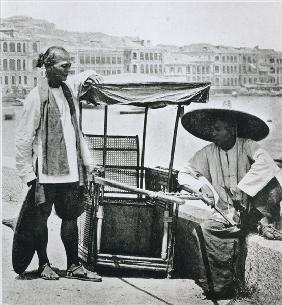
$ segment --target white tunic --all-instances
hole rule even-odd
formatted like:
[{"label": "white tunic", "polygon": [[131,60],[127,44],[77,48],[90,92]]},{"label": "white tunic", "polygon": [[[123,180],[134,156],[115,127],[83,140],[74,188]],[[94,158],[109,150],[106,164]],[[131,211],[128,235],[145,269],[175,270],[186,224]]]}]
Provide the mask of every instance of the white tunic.
[{"label": "white tunic", "polygon": [[208,145],[199,151],[190,159],[188,163],[179,173],[178,180],[181,185],[190,185],[199,190],[205,183],[204,179],[194,178],[198,175],[204,176],[213,187],[217,194],[227,213],[232,209],[232,201],[224,187],[233,188],[236,186],[246,194],[252,197],[262,190],[274,176],[282,186],[282,179],[281,171],[266,151],[259,146],[255,141],[248,139],[237,138],[235,145],[230,150],[226,151],[221,149],[213,143]]},{"label": "white tunic", "polygon": [[[63,131],[65,139],[68,161],[70,168],[70,172],[68,175],[60,176],[42,175],[42,150],[40,124],[41,117],[40,108],[40,99],[38,87],[34,87],[30,92],[25,99],[23,112],[18,124],[15,143],[16,143],[16,166],[19,177],[21,177],[24,183],[34,180],[36,178],[35,169],[36,160],[38,160],[39,183],[65,183],[78,181],[78,171],[77,160],[76,141],[74,129],[71,121],[71,117],[68,104],[61,88],[51,88],[60,112]],[[78,94],[80,85],[90,76],[98,76],[94,71],[85,71],[84,73],[68,78],[67,82],[73,94],[74,102],[76,108],[77,120],[79,120],[79,113],[77,96]],[[80,139],[80,143],[83,162],[85,166],[94,165],[88,148],[81,131],[79,129]]]}]

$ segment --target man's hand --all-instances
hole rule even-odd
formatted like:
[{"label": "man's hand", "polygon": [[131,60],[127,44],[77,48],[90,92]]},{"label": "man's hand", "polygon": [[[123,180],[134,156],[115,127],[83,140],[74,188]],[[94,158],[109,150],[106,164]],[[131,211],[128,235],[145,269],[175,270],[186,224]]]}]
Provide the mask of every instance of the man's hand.
[{"label": "man's hand", "polygon": [[212,191],[210,187],[206,184],[204,184],[201,188],[200,190],[204,197],[205,196],[208,200],[209,198],[210,204],[209,204],[211,207],[214,206],[215,202],[214,196]]},{"label": "man's hand", "polygon": [[94,74],[90,76],[86,79],[86,80],[83,85],[86,87],[92,84],[99,84],[103,82],[103,78],[99,75]]},{"label": "man's hand", "polygon": [[238,201],[242,200],[242,192],[236,185],[235,187],[231,187],[230,189],[231,197],[233,201]]},{"label": "man's hand", "polygon": [[101,166],[88,165],[87,167],[86,165],[86,170],[88,175],[92,175],[92,174],[100,176],[98,175],[100,175],[104,172],[104,168]]},{"label": "man's hand", "polygon": [[34,179],[32,180],[27,182],[27,186],[29,187],[35,185],[36,183],[36,179]]}]

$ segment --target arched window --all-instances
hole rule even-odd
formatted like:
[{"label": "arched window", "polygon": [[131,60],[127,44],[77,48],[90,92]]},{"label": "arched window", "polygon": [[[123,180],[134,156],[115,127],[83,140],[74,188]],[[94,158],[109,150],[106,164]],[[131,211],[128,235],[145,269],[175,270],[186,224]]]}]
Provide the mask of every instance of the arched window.
[{"label": "arched window", "polygon": [[32,64],[33,69],[36,69],[37,61],[36,59],[33,59]]},{"label": "arched window", "polygon": [[10,59],[9,62],[9,70],[15,70],[15,60],[14,59]]},{"label": "arched window", "polygon": [[133,65],[133,73],[137,73],[137,65]]},{"label": "arched window", "polygon": [[23,51],[25,54],[26,50],[26,46],[24,42],[23,44]]},{"label": "arched window", "polygon": [[12,85],[15,85],[15,76],[13,76],[12,75],[11,80]]},{"label": "arched window", "polygon": [[17,61],[17,70],[21,70],[21,61],[19,58]]},{"label": "arched window", "polygon": [[[151,63],[150,68],[150,73],[153,73],[153,65]],[[151,52],[151,54],[152,54],[152,53]]]},{"label": "arched window", "polygon": [[159,74],[162,74],[162,65],[159,65]]},{"label": "arched window", "polygon": [[8,70],[8,64],[7,59],[3,59],[3,70]]},{"label": "arched window", "polygon": [[17,52],[21,52],[21,43],[17,43]]},{"label": "arched window", "polygon": [[37,79],[38,78],[34,77],[34,87],[38,86],[37,85]]},{"label": "arched window", "polygon": [[140,69],[141,73],[144,73],[144,66],[145,65],[141,64]]},{"label": "arched window", "polygon": [[6,42],[4,42],[3,45],[3,52],[8,52],[8,46]]},{"label": "arched window", "polygon": [[23,70],[26,70],[26,63],[24,59],[23,62]]},{"label": "arched window", "polygon": [[9,44],[9,48],[10,52],[15,52],[15,44],[16,43],[12,42]]},{"label": "arched window", "polygon": [[37,43],[33,43],[33,52],[36,52],[37,54],[38,50]]}]

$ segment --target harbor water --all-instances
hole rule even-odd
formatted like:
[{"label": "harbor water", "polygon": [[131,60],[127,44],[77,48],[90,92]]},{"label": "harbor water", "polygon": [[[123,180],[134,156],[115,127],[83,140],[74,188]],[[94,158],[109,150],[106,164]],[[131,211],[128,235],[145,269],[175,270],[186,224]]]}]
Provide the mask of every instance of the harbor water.
[{"label": "harbor water", "polygon": [[[208,104],[199,104],[193,103],[189,106],[185,106],[185,112],[193,109],[205,107],[225,107],[233,109],[239,109],[257,115],[265,120],[270,129],[270,133],[268,137],[259,143],[269,152],[273,158],[282,160],[282,102],[281,97],[227,96],[211,96]],[[173,106],[169,106],[161,109],[149,109],[148,116],[145,161],[145,166],[155,167],[156,166],[168,167],[170,159],[172,140],[177,108]],[[140,151],[142,147],[142,137],[144,114],[119,114],[125,110],[125,106],[110,106],[108,117],[108,135],[139,135]],[[180,169],[197,150],[209,143],[198,139],[187,132],[179,122],[174,164],[174,169]],[[9,113],[14,113],[16,117],[12,120],[2,120],[2,146],[3,164],[5,167],[5,158],[15,159],[15,129],[23,108],[18,106],[9,106],[3,104],[2,115]],[[103,127],[104,112],[102,108],[97,109],[83,109],[83,117],[82,124],[84,133],[89,134],[103,134]]]}]

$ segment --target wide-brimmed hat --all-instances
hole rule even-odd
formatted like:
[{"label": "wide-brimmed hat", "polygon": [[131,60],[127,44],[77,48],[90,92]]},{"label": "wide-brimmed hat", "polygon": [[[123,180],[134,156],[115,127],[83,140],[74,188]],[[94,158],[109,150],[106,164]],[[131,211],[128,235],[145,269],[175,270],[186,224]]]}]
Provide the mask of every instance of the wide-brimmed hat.
[{"label": "wide-brimmed hat", "polygon": [[213,142],[212,129],[214,122],[218,119],[222,119],[230,121],[236,121],[237,125],[237,135],[238,137],[251,139],[257,141],[264,139],[269,133],[269,128],[265,122],[261,119],[254,115],[244,112],[236,110],[229,109],[215,108],[204,108],[200,109],[194,110],[188,112],[184,114],[181,120],[183,126],[188,132],[197,137],[204,140]]}]

